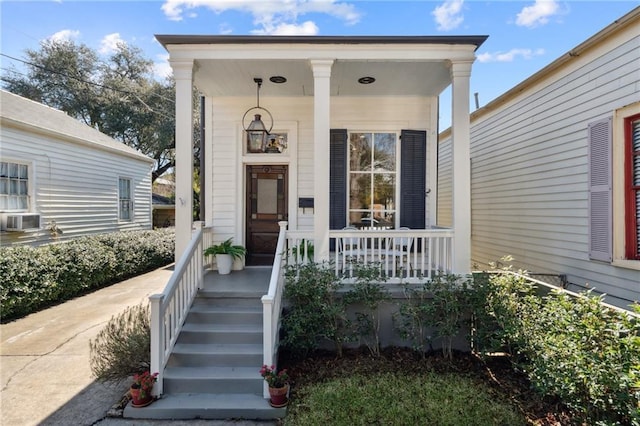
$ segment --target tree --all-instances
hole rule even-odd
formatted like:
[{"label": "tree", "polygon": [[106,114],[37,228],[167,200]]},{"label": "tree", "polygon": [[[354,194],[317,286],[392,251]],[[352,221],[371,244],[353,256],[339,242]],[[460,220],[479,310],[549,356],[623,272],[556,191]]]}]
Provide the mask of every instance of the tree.
[{"label": "tree", "polygon": [[155,168],[152,174],[152,181],[174,166],[175,128],[175,98],[174,83],[171,78],[161,83],[153,78],[153,62],[143,57],[142,50],[120,42],[113,53],[104,61],[88,46],[70,41],[45,41],[39,50],[25,50],[26,74],[22,74],[13,67],[1,77],[5,89],[16,94],[64,111],[71,116],[124,143],[156,160]]}]

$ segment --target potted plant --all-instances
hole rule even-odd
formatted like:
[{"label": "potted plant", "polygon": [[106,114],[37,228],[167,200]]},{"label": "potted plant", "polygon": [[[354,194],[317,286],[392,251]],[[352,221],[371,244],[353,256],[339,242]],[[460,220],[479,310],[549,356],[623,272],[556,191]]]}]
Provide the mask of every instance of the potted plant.
[{"label": "potted plant", "polygon": [[270,396],[270,405],[277,408],[286,406],[288,404],[289,378],[287,371],[284,369],[278,372],[274,366],[263,365],[260,371],[261,375],[268,384]]},{"label": "potted plant", "polygon": [[207,248],[204,252],[205,255],[215,255],[218,268],[218,272],[221,274],[229,274],[234,260],[239,259],[246,255],[246,249],[241,245],[233,245],[232,238],[230,238],[221,243],[213,245]]},{"label": "potted plant", "polygon": [[130,388],[130,393],[132,400],[132,407],[143,407],[149,405],[153,401],[152,390],[154,385],[157,380],[158,373],[150,374],[149,370],[143,373],[134,375],[133,382]]}]

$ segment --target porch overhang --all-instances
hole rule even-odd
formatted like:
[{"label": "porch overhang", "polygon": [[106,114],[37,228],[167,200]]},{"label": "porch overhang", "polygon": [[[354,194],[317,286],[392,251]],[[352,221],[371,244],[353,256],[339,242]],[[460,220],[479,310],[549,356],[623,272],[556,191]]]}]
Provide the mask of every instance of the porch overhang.
[{"label": "porch overhang", "polygon": [[[286,76],[287,84],[265,84],[260,93],[264,96],[314,96],[313,75],[309,60],[334,59],[330,90],[331,96],[437,96],[451,84],[450,62],[473,60],[475,52],[488,36],[251,36],[163,35],[155,36],[170,54],[172,61],[194,61],[194,85],[204,94],[215,97],[240,96],[253,96],[256,90],[251,83],[254,77]],[[362,76],[375,76],[377,84],[363,85],[356,81]]]}]

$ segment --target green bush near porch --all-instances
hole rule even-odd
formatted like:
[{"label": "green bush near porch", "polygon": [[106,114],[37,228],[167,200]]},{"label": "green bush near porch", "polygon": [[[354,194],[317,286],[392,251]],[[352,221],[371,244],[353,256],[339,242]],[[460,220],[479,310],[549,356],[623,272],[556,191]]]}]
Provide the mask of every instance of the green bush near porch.
[{"label": "green bush near porch", "polygon": [[171,227],[159,230],[118,232],[78,238],[67,242],[37,247],[24,246],[6,247],[0,248],[0,301],[2,312],[2,321],[18,318],[39,310],[43,308],[168,264],[174,261],[175,231]]}]

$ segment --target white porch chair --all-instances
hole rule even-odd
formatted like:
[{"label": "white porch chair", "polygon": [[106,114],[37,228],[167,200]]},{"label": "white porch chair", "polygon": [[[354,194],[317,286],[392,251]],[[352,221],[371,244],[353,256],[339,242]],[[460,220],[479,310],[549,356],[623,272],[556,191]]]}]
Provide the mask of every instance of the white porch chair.
[{"label": "white porch chair", "polygon": [[[409,272],[412,270],[411,261],[411,252],[414,241],[414,237],[393,237],[392,239],[391,253],[396,269],[402,268]],[[408,227],[401,227],[397,229],[402,231],[411,230]]]}]

